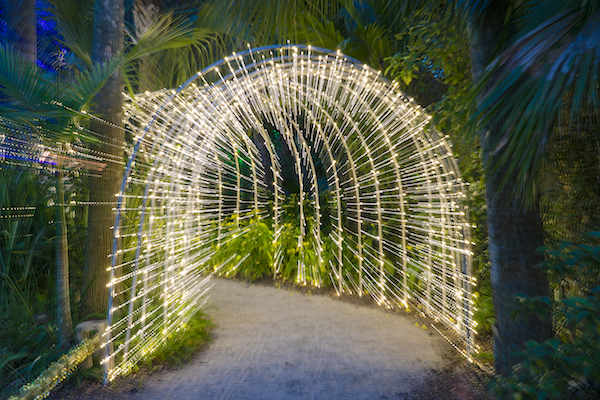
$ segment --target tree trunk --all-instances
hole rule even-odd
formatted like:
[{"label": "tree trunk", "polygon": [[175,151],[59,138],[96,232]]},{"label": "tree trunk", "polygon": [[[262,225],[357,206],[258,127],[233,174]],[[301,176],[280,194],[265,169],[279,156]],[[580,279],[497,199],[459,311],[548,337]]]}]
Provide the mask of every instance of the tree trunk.
[{"label": "tree trunk", "polygon": [[[536,249],[543,245],[543,229],[539,212],[539,207],[527,208],[520,198],[511,197],[512,179],[501,188],[501,183],[506,173],[500,168],[487,173],[486,184],[487,221],[490,242],[489,247],[491,266],[491,279],[496,320],[494,332],[494,352],[496,372],[505,376],[513,365],[521,361],[514,353],[523,350],[528,340],[543,341],[552,336],[551,321],[543,321],[536,317],[526,320],[522,318],[512,319],[511,314],[515,307],[515,299],[516,295],[539,296],[548,295],[549,289],[546,275],[535,267],[544,258],[536,254]],[[472,70],[474,81],[479,78],[497,49],[500,42],[509,0],[494,0],[488,7],[485,14],[478,18],[471,17],[469,24]],[[492,125],[480,132],[484,168],[497,162],[499,154],[493,154],[496,145],[505,132],[500,131],[500,125]]]},{"label": "tree trunk", "polygon": [[[109,276],[110,259],[108,255],[112,253],[114,216],[113,209],[116,204],[115,194],[119,191],[123,176],[123,167],[120,163],[124,155],[124,132],[122,128],[122,109],[123,101],[122,94],[124,87],[122,74],[120,70],[112,75],[95,99],[95,113],[108,123],[95,122],[91,123],[91,129],[103,141],[95,147],[99,154],[106,154],[107,166],[100,176],[90,179],[90,206],[88,216],[88,227],[82,308],[82,319],[93,313],[106,313],[108,294],[107,287]],[[94,44],[92,58],[95,63],[105,63],[123,50],[124,14],[124,0],[97,0],[95,4],[94,25]]]},{"label": "tree trunk", "polygon": [[36,19],[36,0],[5,0],[5,11],[7,26],[7,40],[11,43],[26,57],[28,61],[34,64],[37,62],[37,42]]},{"label": "tree trunk", "polygon": [[64,181],[64,177],[62,172],[56,172],[57,187],[56,222],[56,267],[57,323],[57,347],[63,349],[68,349],[72,342],[73,338],[73,330],[71,313],[69,283],[69,267],[68,252],[67,229],[65,210]]}]

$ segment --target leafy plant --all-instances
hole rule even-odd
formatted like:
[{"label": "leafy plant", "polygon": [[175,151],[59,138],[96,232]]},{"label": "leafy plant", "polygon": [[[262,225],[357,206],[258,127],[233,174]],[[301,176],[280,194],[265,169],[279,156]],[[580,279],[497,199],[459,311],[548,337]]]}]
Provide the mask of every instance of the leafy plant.
[{"label": "leafy plant", "polygon": [[256,215],[250,218],[241,218],[239,223],[235,215],[222,224],[222,231],[230,231],[235,228],[230,238],[219,244],[215,237],[215,253],[212,259],[213,265],[219,274],[229,277],[239,277],[252,281],[276,275],[285,280],[305,284],[309,283],[318,286],[330,283],[329,271],[327,266],[333,244],[329,236],[322,233],[317,241],[314,208],[310,199],[305,199],[303,206],[304,220],[304,235],[301,235],[298,195],[292,193],[282,205],[282,213],[279,235],[274,242],[271,218],[261,219]]},{"label": "leafy plant", "polygon": [[491,285],[487,283],[479,287],[479,291],[473,293],[475,311],[473,317],[474,320],[477,324],[477,332],[489,335],[492,333],[492,326],[495,322],[494,310],[493,306]]},{"label": "leafy plant", "polygon": [[[564,399],[597,398],[600,393],[600,315],[600,246],[575,244],[571,242],[563,242],[557,250],[543,249],[548,258],[542,265],[561,285],[576,286],[578,290],[569,290],[564,298],[557,294],[553,300],[547,297],[531,298],[519,298],[521,306],[515,314],[526,318],[533,313],[541,317],[553,315],[555,324],[556,337],[541,343],[533,341],[528,342],[526,350],[522,353],[523,361],[515,366],[508,376],[496,379],[491,390],[500,398],[531,399]],[[600,232],[594,232],[589,235],[596,239],[600,238]]]},{"label": "leafy plant", "polygon": [[[216,244],[216,251],[212,259],[213,264],[217,272],[228,277],[239,277],[252,281],[272,275],[273,269],[273,233],[268,224],[256,215],[252,218],[247,218],[242,221],[246,221],[239,232],[233,234],[232,238],[221,244]],[[235,216],[226,223],[231,227],[235,222]]]},{"label": "leafy plant", "polygon": [[[55,329],[48,323],[51,318],[45,311],[51,309],[54,289],[54,281],[52,272],[53,260],[52,232],[48,226],[51,215],[46,209],[48,185],[34,172],[5,169],[0,170],[0,392],[18,388],[19,384],[32,379],[59,355],[53,348],[56,337]],[[12,382],[16,387],[9,387]]]},{"label": "leafy plant", "polygon": [[[300,226],[287,221],[282,228],[281,233],[276,244],[280,249],[282,255],[280,268],[277,273],[285,280],[304,284],[309,283],[319,287],[329,283],[328,269],[326,268],[331,240],[326,237],[318,252],[317,248],[316,239],[310,236],[304,236],[302,243],[302,247],[299,246]],[[312,217],[307,217],[308,225],[312,224]]]},{"label": "leafy plant", "polygon": [[183,361],[189,360],[194,353],[212,340],[210,333],[215,326],[210,319],[202,311],[197,311],[191,319],[187,323],[182,330],[174,331],[160,347],[145,358],[144,362],[146,366],[152,367],[160,363],[166,363],[172,365],[181,365]]}]

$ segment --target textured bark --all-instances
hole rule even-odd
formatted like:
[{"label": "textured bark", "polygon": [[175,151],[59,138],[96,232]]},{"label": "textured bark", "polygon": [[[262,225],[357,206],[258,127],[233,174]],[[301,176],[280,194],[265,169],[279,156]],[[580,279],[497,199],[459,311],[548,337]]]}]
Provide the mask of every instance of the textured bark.
[{"label": "textured bark", "polygon": [[60,172],[56,172],[57,186],[57,196],[56,237],[56,265],[57,323],[57,347],[64,349],[68,349],[73,341],[73,331],[70,302],[69,279],[69,268],[68,251],[67,228],[65,211],[64,188],[64,175]]},{"label": "textured bark", "polygon": [[36,19],[36,0],[5,0],[5,11],[7,26],[7,40],[11,43],[32,63],[36,63],[37,59],[37,42]]},{"label": "textured bark", "polygon": [[[496,372],[503,375],[507,374],[513,365],[521,361],[514,353],[524,349],[526,342],[530,340],[543,341],[552,336],[551,321],[543,321],[535,317],[528,320],[510,318],[515,306],[515,296],[522,294],[530,296],[541,296],[548,295],[548,284],[546,275],[534,266],[544,259],[536,254],[536,249],[543,245],[543,230],[538,207],[528,209],[519,198],[514,199],[511,195],[512,184],[511,179],[504,187],[500,185],[506,174],[501,168],[488,173],[486,184],[487,222],[490,241],[489,248],[491,264],[491,279],[496,320],[494,332],[494,352]],[[509,1],[505,0],[493,0],[482,18],[472,18],[469,24],[471,48],[472,71],[475,82],[482,73],[497,47],[499,43]],[[484,166],[493,165],[497,160],[500,152],[493,153],[495,144],[506,132],[501,131],[499,125],[491,125],[480,133]]]},{"label": "textured bark", "polygon": [[[92,313],[106,313],[108,297],[107,286],[109,278],[110,259],[108,255],[112,252],[114,216],[113,208],[116,204],[115,194],[118,193],[123,176],[123,168],[119,161],[123,160],[124,138],[124,131],[115,126],[122,126],[122,94],[124,87],[122,75],[120,71],[112,75],[95,99],[95,112],[109,124],[93,122],[90,129],[97,133],[103,141],[95,147],[101,154],[105,154],[109,160],[106,167],[99,177],[90,178],[90,203],[88,218],[88,229],[84,278],[84,293],[81,316],[85,318]],[[94,26],[94,45],[92,58],[94,62],[101,63],[106,62],[123,50],[124,15],[124,0],[97,0],[95,5]]]}]

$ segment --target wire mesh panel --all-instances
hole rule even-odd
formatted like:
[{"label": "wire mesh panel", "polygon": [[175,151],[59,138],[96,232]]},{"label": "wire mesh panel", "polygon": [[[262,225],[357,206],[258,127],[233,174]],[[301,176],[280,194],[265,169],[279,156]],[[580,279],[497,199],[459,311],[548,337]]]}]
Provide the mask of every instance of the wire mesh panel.
[{"label": "wire mesh panel", "polygon": [[[429,118],[419,106],[373,69],[339,53],[310,47],[289,45],[248,50],[228,57],[194,76],[180,89],[141,94],[129,100],[124,119],[128,129],[136,133],[118,203],[111,271],[109,316],[111,341],[105,362],[116,362],[107,379],[123,373],[185,323],[198,308],[212,273],[244,267],[258,256],[243,249],[231,254],[220,251],[248,233],[262,241],[261,226],[268,224],[273,249],[270,271],[275,276],[292,267],[281,244],[291,236],[296,240],[294,267],[296,282],[319,286],[330,283],[341,294],[369,295],[387,308],[416,306],[457,333],[467,354],[472,351],[471,248],[462,181],[447,138],[428,125]],[[284,177],[286,168],[295,174],[296,194],[291,195]]]}]

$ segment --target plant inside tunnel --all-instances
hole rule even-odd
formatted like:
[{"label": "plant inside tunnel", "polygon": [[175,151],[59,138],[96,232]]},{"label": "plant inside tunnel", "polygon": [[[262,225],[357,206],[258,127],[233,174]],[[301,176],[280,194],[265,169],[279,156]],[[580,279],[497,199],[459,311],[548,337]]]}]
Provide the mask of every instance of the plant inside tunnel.
[{"label": "plant inside tunnel", "polygon": [[[272,275],[273,267],[273,233],[271,221],[261,219],[254,213],[249,213],[250,218],[243,218],[239,224],[239,230],[235,230],[229,238],[220,243],[214,242],[214,248],[215,252],[211,260],[216,272],[227,277],[238,277],[252,281]],[[223,223],[225,229],[235,229],[238,225],[238,216],[234,215]]]},{"label": "plant inside tunnel", "polygon": [[[315,223],[314,208],[311,199],[304,199],[304,220],[300,222],[299,209],[299,199],[295,193],[287,197],[282,207],[283,211],[277,238],[274,238],[272,217],[261,217],[251,212],[240,218],[235,215],[222,222],[222,230],[234,232],[219,243],[213,238],[214,255],[211,260],[217,274],[229,277],[237,277],[251,281],[276,277],[287,281],[318,286],[331,285],[327,264],[329,260],[333,243],[329,235],[322,235],[321,242],[317,240],[315,233],[317,228]],[[304,233],[301,243],[300,223],[304,223]],[[213,226],[213,233],[218,230]]]}]

